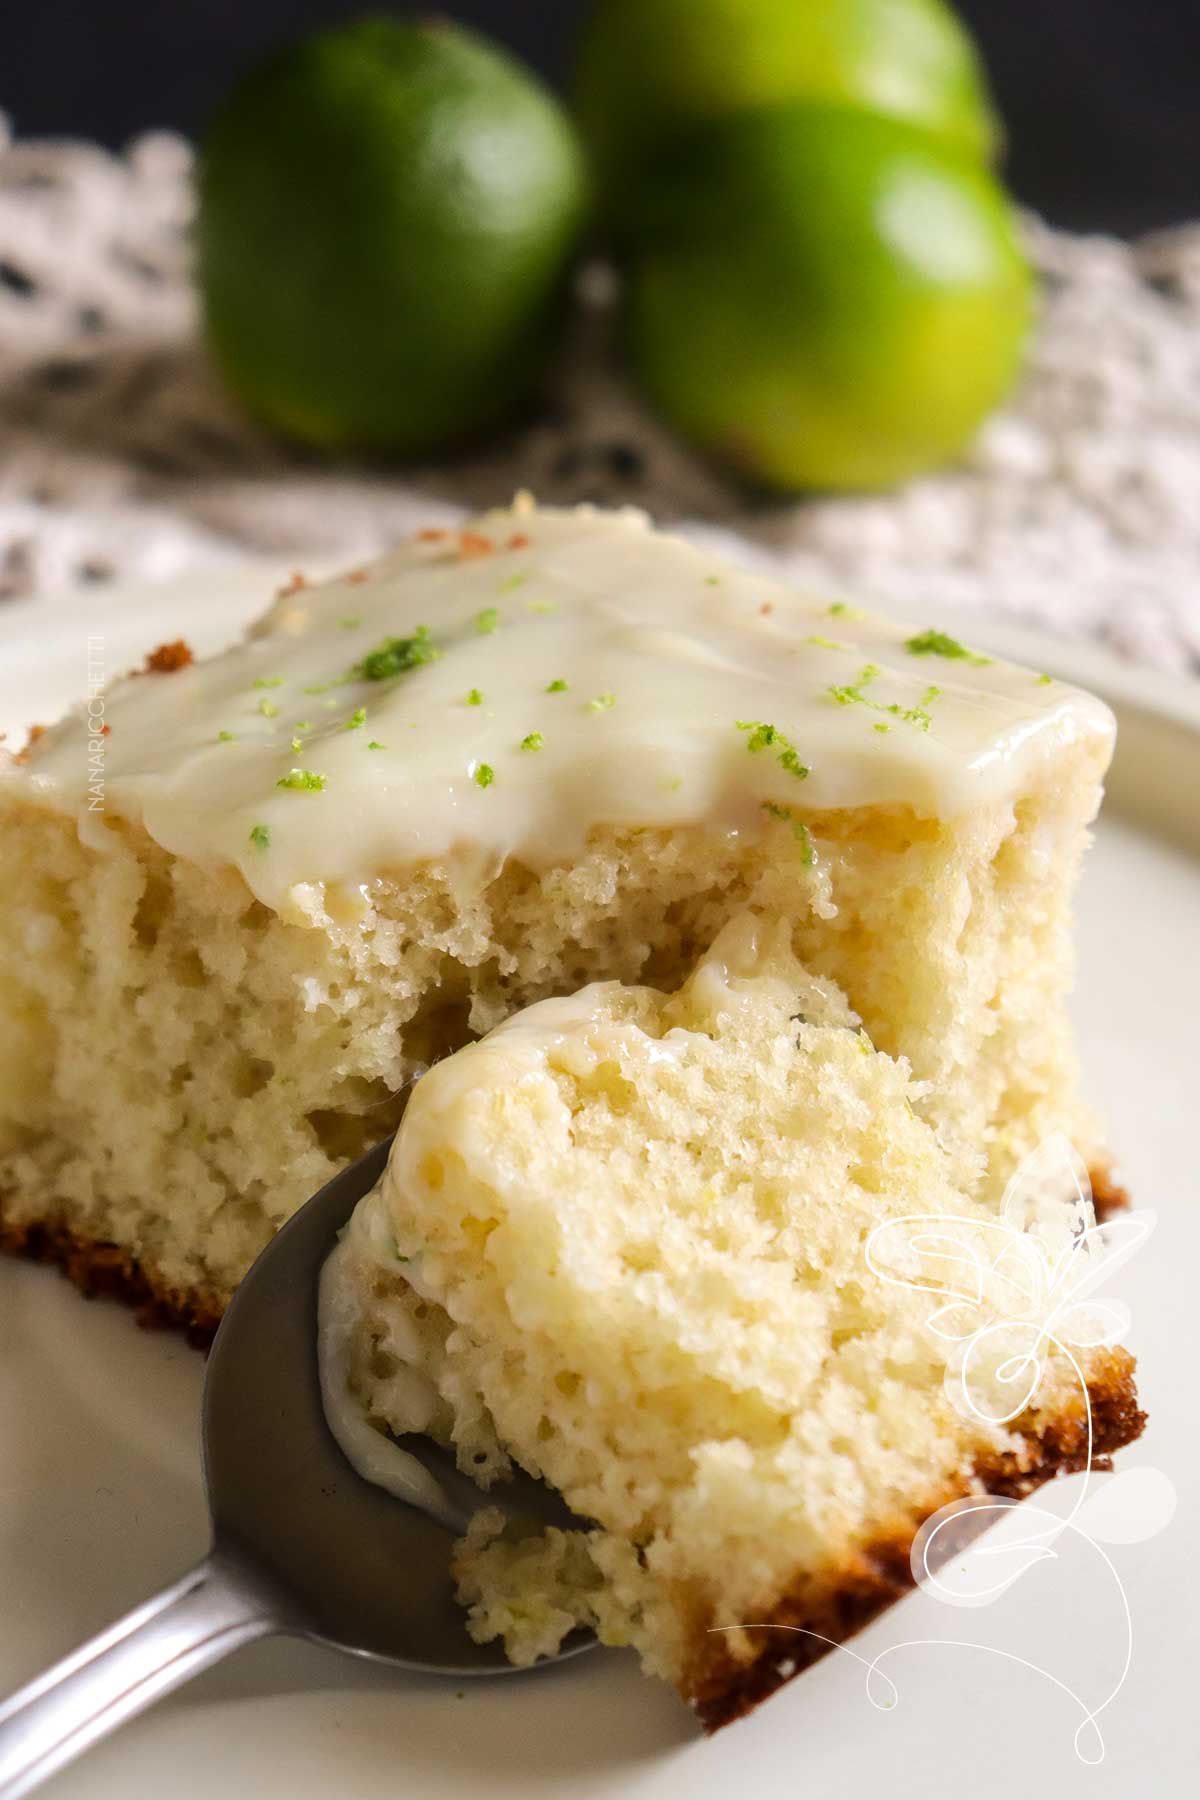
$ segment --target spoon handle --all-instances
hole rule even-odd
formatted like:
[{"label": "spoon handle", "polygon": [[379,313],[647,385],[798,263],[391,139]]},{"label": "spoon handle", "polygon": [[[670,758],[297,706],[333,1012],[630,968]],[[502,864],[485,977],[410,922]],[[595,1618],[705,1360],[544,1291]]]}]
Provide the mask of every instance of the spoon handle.
[{"label": "spoon handle", "polygon": [[285,1628],[269,1593],[236,1565],[215,1552],[185,1576],[131,1612],[0,1703],[0,1800],[15,1800],[33,1790],[80,1753],[175,1688],[245,1643]]}]

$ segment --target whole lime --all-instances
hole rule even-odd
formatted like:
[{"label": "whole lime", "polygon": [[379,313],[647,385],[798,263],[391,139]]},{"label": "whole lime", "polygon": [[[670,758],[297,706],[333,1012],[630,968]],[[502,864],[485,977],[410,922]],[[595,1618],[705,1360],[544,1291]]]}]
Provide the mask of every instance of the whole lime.
[{"label": "whole lime", "polygon": [[1015,377],[1030,316],[1030,278],[1006,195],[985,170],[948,152],[911,127],[849,109],[803,106],[746,114],[688,148],[675,179],[665,178],[646,204],[641,245],[627,272],[627,332],[637,372],[652,401],[685,437],[733,464],[754,481],[781,491],[882,488],[958,454]]},{"label": "whole lime", "polygon": [[998,143],[997,119],[971,38],[945,0],[598,0],[583,38],[577,73],[577,108],[611,223],[618,227],[639,180],[676,138],[742,111],[803,100],[857,106],[916,125],[965,154],[988,158]]},{"label": "whole lime", "polygon": [[317,447],[417,453],[472,432],[509,412],[536,381],[550,346],[566,274],[586,211],[584,159],[572,126],[559,104],[521,65],[471,32],[437,21],[399,21],[379,18],[320,34],[276,54],[245,78],[214,122],[201,158],[198,233],[200,277],[209,337],[228,382],[250,410],[274,428]]}]

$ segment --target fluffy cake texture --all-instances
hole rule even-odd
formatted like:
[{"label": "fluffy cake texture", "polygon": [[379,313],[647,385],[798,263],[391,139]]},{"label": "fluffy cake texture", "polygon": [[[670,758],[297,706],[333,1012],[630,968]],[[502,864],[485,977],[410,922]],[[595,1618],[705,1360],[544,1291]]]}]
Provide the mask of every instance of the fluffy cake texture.
[{"label": "fluffy cake texture", "polygon": [[[380,1430],[432,1432],[485,1487],[516,1464],[557,1488],[585,1525],[513,1536],[496,1510],[480,1512],[458,1556],[458,1578],[474,1636],[500,1639],[519,1664],[553,1651],[576,1624],[630,1645],[715,1728],[803,1667],[908,1585],[908,1549],[921,1521],[952,1497],[989,1490],[1018,1494],[1087,1453],[1087,1400],[1069,1361],[1056,1352],[1016,1418],[1000,1366],[1028,1339],[1000,1335],[972,1368],[969,1406],[955,1401],[954,1346],[930,1327],[936,1308],[954,1287],[947,1260],[911,1261],[935,1292],[883,1278],[890,1251],[868,1248],[876,1228],[912,1214],[932,1218],[986,1268],[975,1321],[1007,1320],[1013,1292],[993,1269],[996,1208],[961,1194],[906,1061],[874,1048],[839,989],[794,960],[788,924],[736,921],[677,994],[603,983],[534,1007],[435,1068],[416,1085],[386,1173],[343,1241],[339,1279],[359,1308],[349,1387]],[[1084,1356],[1099,1454],[1140,1430],[1128,1355],[1111,1347]],[[1057,1199],[1034,1227],[1051,1256],[1070,1241],[1072,1222]]]},{"label": "fluffy cake texture", "polygon": [[[912,1104],[943,1146],[956,1188],[994,1202],[1019,1158],[1055,1127],[1074,1138],[1103,1184],[1106,1155],[1080,1101],[1064,1003],[1070,976],[1069,897],[1111,749],[1111,719],[1086,695],[975,655],[949,639],[791,592],[651,530],[639,515],[541,512],[522,505],[455,534],[427,533],[372,568],[283,596],[244,645],[203,665],[172,657],[110,691],[101,747],[75,714],[0,772],[0,1239],[68,1261],[78,1278],[122,1281],[181,1319],[211,1327],[258,1250],[307,1195],[394,1124],[397,1093],[415,1072],[532,1002],[606,979],[675,987],[730,919],[748,912],[784,924],[792,949],[814,976],[836,983],[881,1052],[905,1056],[920,1087]],[[105,764],[99,805],[90,783],[97,757]]]}]

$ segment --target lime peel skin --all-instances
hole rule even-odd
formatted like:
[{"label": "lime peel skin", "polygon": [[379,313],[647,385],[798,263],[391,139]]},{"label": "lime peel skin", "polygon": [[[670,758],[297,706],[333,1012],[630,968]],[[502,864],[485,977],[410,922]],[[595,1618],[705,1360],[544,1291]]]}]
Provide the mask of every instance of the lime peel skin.
[{"label": "lime peel skin", "polygon": [[442,20],[368,18],[313,35],[268,57],[242,81],[217,117],[201,151],[197,232],[199,274],[208,339],[225,379],[248,410],[272,429],[320,450],[418,455],[465,438],[512,415],[538,381],[558,335],[570,266],[588,215],[588,183],[583,152],[569,117],[554,95],[514,58],[475,33]]},{"label": "lime peel skin", "polygon": [[[757,487],[788,493],[883,490],[959,456],[1017,378],[1031,316],[1031,280],[1010,203],[995,178],[906,125],[846,108],[799,105],[766,109],[722,123],[674,167],[666,164],[647,189],[645,228],[630,251],[626,331],[637,375],[651,403],[677,432]],[[924,220],[936,246],[916,226]]]}]

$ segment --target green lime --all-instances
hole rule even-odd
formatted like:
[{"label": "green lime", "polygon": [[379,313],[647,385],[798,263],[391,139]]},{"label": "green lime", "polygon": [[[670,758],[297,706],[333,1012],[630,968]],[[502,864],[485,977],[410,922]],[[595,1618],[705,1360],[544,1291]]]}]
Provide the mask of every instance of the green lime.
[{"label": "green lime", "polygon": [[199,223],[200,274],[210,339],[221,367],[246,406],[270,425],[316,447],[418,453],[473,431],[513,410],[542,370],[586,208],[583,156],[570,121],[553,97],[518,63],[471,32],[437,21],[405,22],[379,18],[320,34],[274,55],[239,86],[212,127],[201,160]]},{"label": "green lime", "polygon": [[577,108],[611,220],[619,224],[639,179],[676,137],[745,110],[803,100],[855,106],[914,124],[964,153],[987,159],[997,146],[997,121],[980,63],[968,33],[944,0],[598,0],[583,41],[577,77]]},{"label": "green lime", "polygon": [[695,144],[651,203],[661,209],[627,275],[627,327],[634,363],[652,402],[683,435],[760,483],[783,491],[870,489],[891,485],[956,455],[1010,386],[1018,367],[1030,313],[1030,279],[1005,194],[984,169],[945,152],[920,132],[870,114],[806,106],[747,115]]}]

